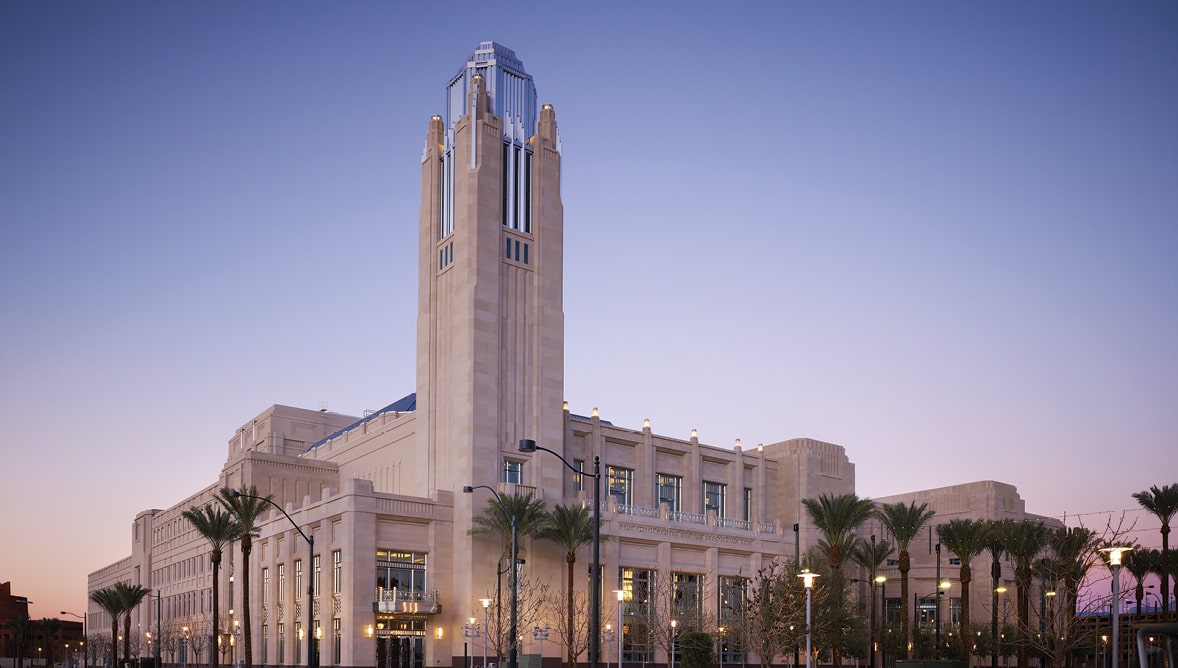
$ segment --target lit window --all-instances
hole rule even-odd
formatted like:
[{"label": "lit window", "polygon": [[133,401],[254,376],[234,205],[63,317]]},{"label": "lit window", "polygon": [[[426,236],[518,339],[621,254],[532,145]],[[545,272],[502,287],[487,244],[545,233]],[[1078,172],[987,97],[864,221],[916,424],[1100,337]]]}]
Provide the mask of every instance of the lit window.
[{"label": "lit window", "polygon": [[670,512],[678,512],[681,508],[681,495],[682,477],[665,474],[657,474],[656,479],[656,497],[659,504],[666,504]]},{"label": "lit window", "polygon": [[628,506],[632,504],[632,500],[633,470],[611,466],[607,467],[607,476],[609,488],[609,495],[615,498],[615,502],[619,505],[624,505]]},{"label": "lit window", "polygon": [[726,484],[705,481],[703,484],[703,505],[705,514],[710,511],[715,511],[717,519],[723,519],[725,515]]}]

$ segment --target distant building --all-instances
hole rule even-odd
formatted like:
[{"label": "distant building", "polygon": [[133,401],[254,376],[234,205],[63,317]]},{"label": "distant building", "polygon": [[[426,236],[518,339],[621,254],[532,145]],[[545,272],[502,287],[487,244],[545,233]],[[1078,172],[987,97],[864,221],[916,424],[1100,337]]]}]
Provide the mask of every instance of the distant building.
[{"label": "distant building", "polygon": [[[591,503],[594,460],[601,458],[604,621],[616,618],[614,589],[635,594],[625,605],[624,659],[628,663],[666,663],[667,653],[635,632],[651,622],[640,596],[661,577],[672,584],[677,607],[722,620],[748,577],[767,561],[810,548],[818,538],[801,511],[801,498],[855,490],[855,469],[841,446],[810,439],[795,439],[748,448],[656,434],[650,426],[618,427],[597,414],[575,415],[564,405],[563,210],[560,193],[562,151],[553,106],[539,105],[532,79],[512,50],[484,41],[447,83],[444,113],[429,120],[422,160],[422,196],[418,233],[418,370],[415,392],[369,415],[353,416],[274,405],[234,430],[220,477],[169,509],[142,511],[132,523],[130,556],[89,575],[90,591],[124,580],[161,592],[164,661],[207,662],[212,611],[209,545],[180,515],[186,508],[211,503],[219,487],[255,486],[285,510],[302,531],[314,536],[315,553],[281,513],[266,513],[250,564],[254,663],[261,665],[304,665],[308,624],[318,643],[321,665],[408,668],[467,665],[464,656],[482,655],[484,620],[494,626],[495,612],[479,602],[496,594],[501,544],[493,537],[470,534],[472,519],[489,506],[487,489],[464,495],[463,486],[489,486],[501,493],[530,492],[549,505]],[[522,575],[561,591],[566,578],[564,551],[543,541],[524,540]],[[241,614],[241,556],[236,548],[226,554],[221,584],[223,628],[234,630]],[[1023,517],[1022,504],[1010,486],[977,482],[1002,497],[992,508],[1000,516]],[[520,628],[561,624],[559,615],[529,606]],[[577,553],[575,587],[584,595],[590,558],[588,546]],[[548,453],[521,454],[516,444],[526,438],[563,455],[575,472]],[[565,651],[553,637],[542,649],[552,667]],[[111,621],[91,604],[90,629],[108,629]],[[537,653],[540,644],[525,630],[522,653]],[[145,606],[133,624],[139,634],[150,628]],[[242,658],[230,636],[223,659]],[[616,657],[616,645],[603,645],[603,657]],[[618,383],[650,382],[637,376]],[[308,615],[307,582],[313,589]]]},{"label": "distant building", "polygon": [[57,630],[51,634],[46,634],[41,618],[29,620],[23,636],[23,642],[19,642],[12,621],[18,618],[28,618],[28,598],[11,594],[11,582],[0,583],[0,666],[14,665],[18,652],[27,665],[32,665],[33,660],[44,659],[47,663],[60,662],[79,654],[83,637],[83,624],[79,621],[69,621],[58,618]]}]

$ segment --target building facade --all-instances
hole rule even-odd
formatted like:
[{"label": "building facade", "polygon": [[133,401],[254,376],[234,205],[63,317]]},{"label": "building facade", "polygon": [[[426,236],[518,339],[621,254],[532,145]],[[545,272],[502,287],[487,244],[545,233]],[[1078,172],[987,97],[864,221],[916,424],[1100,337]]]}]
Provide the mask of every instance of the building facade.
[{"label": "building facade", "polygon": [[[500,541],[470,531],[492,498],[480,485],[502,493],[529,492],[549,506],[592,502],[592,462],[601,461],[604,621],[618,613],[611,591],[651,594],[664,582],[670,595],[705,618],[722,619],[746,578],[769,560],[806,551],[817,538],[801,511],[801,498],[855,491],[855,470],[842,447],[808,438],[746,448],[657,435],[650,428],[617,427],[597,414],[575,415],[564,405],[563,210],[560,194],[561,148],[554,108],[539,104],[534,83],[512,50],[484,41],[447,84],[444,114],[429,119],[422,158],[416,389],[403,399],[362,417],[273,405],[233,432],[219,478],[170,508],[140,512],[132,524],[130,556],[89,575],[90,591],[124,580],[148,587],[159,594],[159,621],[138,612],[135,629],[156,628],[165,663],[204,663],[215,650],[225,662],[240,658],[241,556],[229,549],[221,572],[222,638],[209,640],[212,619],[209,545],[181,515],[187,508],[213,503],[218,489],[254,486],[284,510],[265,512],[250,562],[253,658],[260,665],[305,665],[307,633],[317,642],[321,665],[402,668],[466,665],[503,623],[483,599],[503,600]],[[562,591],[566,576],[565,552],[553,544],[527,539],[521,546],[521,575],[533,603],[522,612],[523,653],[544,655],[554,666],[565,651],[554,637],[544,646],[540,629],[562,627],[560,615],[535,602],[543,590]],[[632,633],[621,640],[626,662],[666,663],[666,651]],[[560,454],[576,471],[545,452],[521,454],[516,443],[526,438]],[[578,553],[575,590],[586,595],[588,549]],[[638,595],[623,602],[627,624],[640,624]],[[90,629],[110,628],[110,620],[91,604]],[[612,657],[619,651],[616,638],[602,653]]]}]

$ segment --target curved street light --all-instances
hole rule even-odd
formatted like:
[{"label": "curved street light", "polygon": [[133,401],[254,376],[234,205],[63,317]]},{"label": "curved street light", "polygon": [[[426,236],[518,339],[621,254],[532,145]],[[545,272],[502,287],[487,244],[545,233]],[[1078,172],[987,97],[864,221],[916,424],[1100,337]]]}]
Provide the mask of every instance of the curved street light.
[{"label": "curved street light", "polygon": [[518,444],[518,452],[533,453],[538,450],[547,452],[555,456],[568,468],[575,473],[592,477],[594,481],[593,500],[594,533],[593,537],[592,568],[590,579],[589,648],[589,668],[599,668],[601,636],[600,630],[601,618],[601,565],[600,554],[601,532],[601,508],[600,504],[601,484],[600,457],[594,456],[593,473],[589,474],[576,468],[555,451],[536,444],[534,439],[521,439]]},{"label": "curved street light", "polygon": [[83,668],[87,668],[86,640],[87,642],[87,618],[83,615],[62,610],[59,614],[66,615],[70,615],[81,619],[83,623],[83,632],[81,645],[82,649],[83,663]]},{"label": "curved street light", "polygon": [[[307,596],[307,633],[305,634],[307,642],[307,668],[316,668],[318,664],[318,657],[315,648],[315,642],[313,630],[314,618],[313,614],[314,600],[313,596],[314,588],[314,577],[308,577]],[[308,569],[314,561],[314,537],[303,532],[297,524],[283,508],[269,498],[248,494],[232,489],[229,493],[230,498],[244,497],[262,501],[277,509],[289,521],[296,532],[307,541],[309,552]]]},{"label": "curved street light", "polygon": [[463,493],[472,494],[475,489],[485,489],[491,492],[504,515],[509,518],[511,530],[511,558],[510,562],[511,574],[511,593],[509,637],[509,668],[518,668],[517,631],[518,601],[518,517],[512,513],[508,513],[507,507],[498,491],[492,487],[485,485],[463,486]]}]

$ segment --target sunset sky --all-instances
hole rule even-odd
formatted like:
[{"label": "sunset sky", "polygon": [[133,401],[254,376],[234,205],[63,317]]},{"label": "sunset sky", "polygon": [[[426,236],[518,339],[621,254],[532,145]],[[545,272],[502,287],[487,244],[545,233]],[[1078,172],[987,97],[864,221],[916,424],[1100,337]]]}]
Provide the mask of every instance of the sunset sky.
[{"label": "sunset sky", "polygon": [[480,40],[496,40],[515,51],[556,113],[564,146],[566,397],[572,410],[638,429],[648,417],[655,432],[724,447],[807,436],[843,445],[856,468],[858,494],[871,497],[987,479],[1015,484],[1032,512],[1100,528],[1123,520],[1129,538],[1158,545],[1157,527],[1129,494],[1178,480],[1178,2],[631,3],[227,2],[0,2],[0,417],[7,426],[0,487],[0,579],[31,600],[34,618],[85,608],[86,574],[129,554],[131,520],[141,510],[169,507],[217,479],[232,431],[273,403],[359,415],[415,390],[416,242],[421,154],[429,117],[443,111],[444,86]]}]

